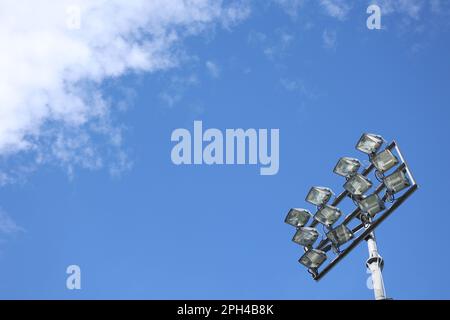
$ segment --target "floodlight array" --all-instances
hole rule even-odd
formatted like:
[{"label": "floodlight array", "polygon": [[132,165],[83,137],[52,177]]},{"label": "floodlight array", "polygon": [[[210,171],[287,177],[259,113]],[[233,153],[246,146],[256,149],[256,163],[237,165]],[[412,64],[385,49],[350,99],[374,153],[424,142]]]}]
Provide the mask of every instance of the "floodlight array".
[{"label": "floodlight array", "polygon": [[[304,253],[298,261],[309,270],[314,279],[318,280],[352,249],[358,244],[418,188],[403,157],[396,143],[392,142],[382,150],[385,141],[381,136],[367,133],[362,135],[355,148],[369,156],[369,165],[361,170],[363,161],[350,157],[341,157],[332,171],[346,180],[343,186],[343,192],[336,196],[330,188],[324,187],[312,187],[305,198],[306,202],[315,206],[315,213],[313,214],[307,209],[291,209],[286,217],[285,222],[297,228],[292,241],[304,247]],[[338,207],[341,201],[346,198],[350,198],[356,207],[353,211],[342,219],[344,213]],[[319,268],[325,263],[329,251],[335,252],[336,256],[320,273]],[[375,177],[380,183],[373,192],[369,192],[375,184],[367,177],[375,169]],[[316,244],[321,234],[317,228],[320,223],[325,232],[317,246]],[[357,221],[357,227],[351,228],[349,224],[353,221]]]}]

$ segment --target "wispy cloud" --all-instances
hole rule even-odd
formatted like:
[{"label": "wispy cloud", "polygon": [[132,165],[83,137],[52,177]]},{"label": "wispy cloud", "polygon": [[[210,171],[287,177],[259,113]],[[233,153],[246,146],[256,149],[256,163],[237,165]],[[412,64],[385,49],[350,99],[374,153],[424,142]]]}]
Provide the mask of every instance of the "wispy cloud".
[{"label": "wispy cloud", "polygon": [[336,49],[337,45],[337,35],[336,31],[332,30],[324,30],[322,34],[323,46],[327,49]]},{"label": "wispy cloud", "polygon": [[0,207],[0,236],[5,235],[9,236],[17,233],[25,231],[22,227],[18,226],[14,220],[2,209]]},{"label": "wispy cloud", "polygon": [[300,9],[304,4],[306,0],[272,0],[281,7],[286,13],[292,17],[296,17],[297,16]]},{"label": "wispy cloud", "polygon": [[306,86],[305,81],[301,79],[295,78],[294,79],[290,78],[280,78],[280,83],[283,88],[289,92],[308,99],[316,99],[318,96],[317,92]]},{"label": "wispy cloud", "polygon": [[302,9],[307,10],[308,6],[312,4],[319,4],[327,15],[341,20],[345,19],[351,7],[351,0],[293,0],[273,0],[274,3],[278,5],[289,15],[294,18],[296,18]]},{"label": "wispy cloud", "polygon": [[367,3],[380,5],[382,16],[382,25],[384,30],[394,30],[401,38],[407,38],[413,42],[410,47],[411,54],[416,54],[426,48],[429,40],[445,29],[450,29],[450,25],[448,17],[450,16],[450,2],[439,0],[371,0]]},{"label": "wispy cloud", "polygon": [[253,31],[249,33],[248,40],[250,44],[261,48],[264,54],[269,60],[273,61],[280,60],[284,58],[289,48],[294,40],[294,36],[290,33],[282,29],[275,30],[273,35],[268,35],[264,33],[260,32]]},{"label": "wispy cloud", "polygon": [[205,64],[207,70],[210,76],[214,78],[219,78],[221,72],[220,68],[216,63],[211,61],[207,61]]},{"label": "wispy cloud", "polygon": [[296,92],[305,93],[306,91],[305,87],[302,81],[284,78],[283,77],[280,81],[281,84],[287,91],[292,92]]},{"label": "wispy cloud", "polygon": [[368,3],[379,5],[381,9],[383,14],[394,14],[392,13],[402,14],[406,15],[411,18],[418,19],[420,18],[420,15],[426,4],[426,0],[372,0]]},{"label": "wispy cloud", "polygon": [[348,0],[320,0],[320,4],[324,9],[326,13],[332,17],[336,18],[340,20],[344,20],[347,16],[348,12],[350,11],[351,7]]},{"label": "wispy cloud", "polygon": [[[416,20],[420,18],[424,11],[429,9],[432,13],[439,14],[446,13],[450,14],[450,3],[446,0],[367,0],[367,6],[371,4],[376,4],[380,6],[383,14],[399,14]],[[296,18],[301,10],[308,12],[313,5],[317,5],[321,7],[324,13],[331,17],[341,20],[345,20],[353,8],[359,6],[361,2],[360,0],[272,0],[272,2],[276,4],[281,8],[289,15]]]},{"label": "wispy cloud", "polygon": [[[113,104],[108,102],[100,88],[104,80],[120,77],[130,72],[153,72],[174,67],[180,63],[178,45],[185,37],[199,34],[208,28],[217,24],[229,28],[248,15],[249,9],[242,0],[225,5],[220,1],[197,0],[193,1],[171,0],[136,0],[132,1],[118,0],[38,0],[34,1],[16,0],[3,0],[0,15],[0,38],[3,44],[0,54],[0,156],[4,157],[24,153],[35,153],[36,163],[50,161],[69,163],[94,168],[102,167],[104,163],[103,155],[94,141],[100,137],[106,139],[102,145],[109,144],[120,151],[121,130],[116,128],[111,119]],[[72,24],[73,19],[77,20],[77,11],[72,8],[79,8],[80,18],[79,23]],[[118,156],[119,160],[123,162],[124,156]]]},{"label": "wispy cloud", "polygon": [[197,86],[200,82],[196,74],[193,73],[186,76],[176,75],[170,77],[166,86],[165,90],[162,91],[159,96],[160,99],[167,107],[172,108],[181,101],[184,95],[188,89],[194,86]]}]

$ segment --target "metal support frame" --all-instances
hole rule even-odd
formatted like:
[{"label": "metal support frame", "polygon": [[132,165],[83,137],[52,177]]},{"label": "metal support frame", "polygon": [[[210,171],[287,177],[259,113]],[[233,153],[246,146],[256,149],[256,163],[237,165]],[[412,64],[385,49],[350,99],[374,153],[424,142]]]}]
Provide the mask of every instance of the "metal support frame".
[{"label": "metal support frame", "polygon": [[[396,201],[386,212],[375,221],[359,236],[329,264],[320,272],[314,277],[314,280],[318,281],[327,273],[341,260],[351,251],[362,241],[381,223],[395,211],[410,195],[416,191],[418,187],[417,185],[414,185],[409,189],[399,198]],[[351,231],[355,232],[364,228],[363,223]]]},{"label": "metal support frame", "polygon": [[[388,208],[375,220],[366,227],[363,222],[351,230],[354,234],[364,229],[366,229],[343,250],[339,252],[337,256],[326,266],[321,271],[315,270],[312,274],[314,280],[318,281],[324,277],[335,265],[345,257],[363,240],[367,240],[369,249],[369,255],[368,265],[372,272],[372,279],[375,280],[374,286],[378,286],[375,295],[377,299],[385,299],[384,286],[381,273],[382,258],[378,254],[374,234],[374,230],[385,220],[419,188],[396,142],[394,140],[385,148],[392,151],[394,148],[400,157],[401,163],[397,170],[405,170],[412,185],[400,196],[395,201],[392,205]],[[346,217],[342,223],[346,225],[361,214],[361,210],[357,207],[353,212]],[[325,251],[332,249],[332,245],[328,239],[324,239],[318,244],[317,249]],[[334,199],[331,206],[338,206],[341,201],[348,196],[348,192],[344,191]],[[373,171],[375,165],[371,164],[360,174],[366,176]],[[382,182],[375,190],[376,195],[380,193],[386,188]],[[315,219],[310,223],[310,227],[315,227],[318,223]],[[375,268],[373,261],[376,261],[379,268]],[[380,290],[380,282],[382,288]]]}]

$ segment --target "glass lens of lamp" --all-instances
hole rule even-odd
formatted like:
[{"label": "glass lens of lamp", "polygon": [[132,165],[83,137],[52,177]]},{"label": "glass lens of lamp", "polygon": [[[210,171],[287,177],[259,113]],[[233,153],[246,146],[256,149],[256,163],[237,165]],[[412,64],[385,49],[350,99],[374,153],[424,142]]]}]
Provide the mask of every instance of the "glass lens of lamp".
[{"label": "glass lens of lamp", "polygon": [[384,150],[375,156],[372,160],[372,162],[376,169],[381,172],[385,172],[387,171],[399,163],[398,158],[389,150]]},{"label": "glass lens of lamp", "polygon": [[340,217],[343,213],[337,208],[332,206],[326,205],[323,208],[318,211],[314,217],[317,221],[323,224],[323,225],[330,226],[336,222]]},{"label": "glass lens of lamp", "polygon": [[389,191],[396,193],[406,188],[411,185],[410,181],[407,177],[406,172],[405,170],[399,170],[388,176],[384,178],[384,183]]},{"label": "glass lens of lamp", "polygon": [[300,263],[309,269],[313,269],[317,268],[324,263],[327,258],[326,253],[320,250],[314,249],[311,250],[307,251],[299,260]]},{"label": "glass lens of lamp", "polygon": [[350,194],[358,196],[363,195],[366,191],[370,189],[372,185],[372,182],[365,177],[359,174],[356,174],[348,180],[347,181],[344,185],[345,190],[347,190]]},{"label": "glass lens of lamp", "polygon": [[340,225],[328,233],[327,232],[327,236],[334,245],[339,246],[346,243],[347,242],[351,239],[353,238],[353,234],[349,228],[348,230],[348,227],[344,225]]},{"label": "glass lens of lamp", "polygon": [[322,187],[312,187],[309,192],[306,198],[306,201],[310,203],[318,206],[326,204],[330,199],[332,197],[333,193],[330,188]]},{"label": "glass lens of lamp", "polygon": [[373,194],[359,201],[359,206],[362,212],[364,212],[368,214],[372,217],[373,217],[378,213],[385,209],[385,206],[383,201],[381,201],[381,200],[377,194]]},{"label": "glass lens of lamp", "polygon": [[345,177],[349,177],[355,174],[359,169],[361,165],[361,164],[358,159],[343,157],[338,162],[335,168],[334,168],[333,172],[337,174]]},{"label": "glass lens of lamp", "polygon": [[285,220],[286,223],[291,225],[295,227],[301,227],[307,224],[311,216],[311,214],[308,210],[304,209],[293,208],[292,210],[291,208]]},{"label": "glass lens of lamp", "polygon": [[372,134],[363,134],[356,146],[356,149],[363,152],[367,154],[371,154],[377,152],[382,145],[384,140],[381,136]]},{"label": "glass lens of lamp", "polygon": [[318,231],[314,228],[306,227],[302,227],[304,228],[299,228],[293,238],[293,241],[298,244],[304,246],[310,246],[314,244],[314,243],[317,239],[319,235]]}]

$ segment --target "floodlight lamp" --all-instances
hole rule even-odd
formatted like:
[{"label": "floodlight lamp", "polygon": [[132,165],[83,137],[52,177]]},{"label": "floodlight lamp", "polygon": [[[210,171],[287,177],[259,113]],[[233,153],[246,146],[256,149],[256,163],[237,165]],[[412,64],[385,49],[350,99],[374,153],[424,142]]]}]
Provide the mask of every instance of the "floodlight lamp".
[{"label": "floodlight lamp", "polygon": [[329,227],[335,223],[341,216],[342,214],[341,210],[335,207],[327,205],[326,205],[322,208],[315,214],[314,219],[326,226]]},{"label": "floodlight lamp", "polygon": [[383,173],[387,171],[393,167],[399,163],[397,162],[399,162],[397,158],[390,150],[386,149],[373,157],[371,161],[377,170]]},{"label": "floodlight lamp", "polygon": [[359,208],[360,208],[362,212],[367,214],[371,217],[373,218],[378,213],[384,210],[385,209],[385,205],[383,201],[381,200],[377,194],[372,194],[372,195],[365,197],[362,199],[358,201]]},{"label": "floodlight lamp", "polygon": [[319,236],[319,232],[314,228],[308,227],[302,227],[297,230],[292,240],[296,243],[303,246],[308,247],[312,246],[315,242]]},{"label": "floodlight lamp", "polygon": [[294,208],[289,210],[288,214],[285,220],[285,223],[289,224],[295,227],[302,227],[307,224],[311,216],[311,214],[308,210],[304,209]]},{"label": "floodlight lamp", "polygon": [[352,232],[346,225],[342,224],[334,229],[327,233],[327,237],[334,245],[338,247],[344,244],[354,237]]},{"label": "floodlight lamp", "polygon": [[300,263],[309,269],[316,269],[322,265],[325,261],[327,258],[326,253],[323,251],[315,249],[311,249],[306,252],[299,260]]},{"label": "floodlight lamp", "polygon": [[362,175],[360,174],[356,174],[348,180],[347,181],[344,185],[344,189],[354,196],[360,196],[362,195],[368,190],[372,187],[372,182]]},{"label": "floodlight lamp", "polygon": [[326,204],[330,199],[333,195],[333,193],[331,189],[324,187],[312,187],[309,192],[306,198],[306,201],[317,206],[321,206]]},{"label": "floodlight lamp", "polygon": [[350,177],[357,173],[361,165],[360,161],[357,159],[346,157],[342,157],[338,162],[333,171],[335,173],[341,176],[346,177]]},{"label": "floodlight lamp", "polygon": [[384,140],[381,136],[373,134],[366,133],[362,135],[356,146],[356,149],[363,152],[367,154],[373,154],[377,152],[382,145],[384,141]]},{"label": "floodlight lamp", "polygon": [[390,193],[397,193],[410,186],[411,184],[407,176],[406,169],[401,169],[384,178],[384,183],[386,187]]}]

